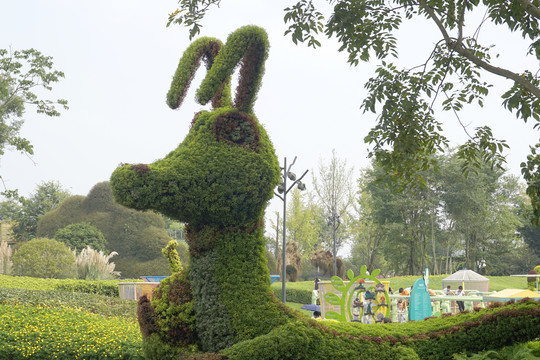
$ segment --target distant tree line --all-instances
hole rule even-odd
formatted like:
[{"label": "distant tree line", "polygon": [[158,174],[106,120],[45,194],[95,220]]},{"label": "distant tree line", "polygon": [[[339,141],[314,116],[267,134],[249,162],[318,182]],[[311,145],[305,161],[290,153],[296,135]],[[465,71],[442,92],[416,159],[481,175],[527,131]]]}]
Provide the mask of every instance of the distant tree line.
[{"label": "distant tree line", "polygon": [[[402,192],[392,180],[380,175],[385,171],[375,160],[368,169],[362,169],[352,195],[343,197],[336,235],[337,251],[347,244],[351,248],[350,256],[343,260],[345,268],[355,268],[365,265],[371,270],[379,268],[386,274],[419,275],[427,266],[433,274],[451,273],[464,267],[486,275],[507,275],[527,272],[540,263],[540,230],[530,223],[531,208],[530,201],[517,177],[507,174],[503,169],[483,164],[476,173],[472,172],[465,176],[462,171],[463,161],[455,152],[449,151],[437,157],[438,168],[425,170],[421,175],[425,185],[412,191]],[[333,258],[332,211],[321,198],[315,189],[307,192],[293,191],[287,208],[287,241],[294,241],[301,260],[297,274],[300,279],[312,279],[316,276],[329,276],[321,265],[324,260],[313,261],[315,253],[329,252]],[[320,166],[316,180],[330,176],[337,168],[346,180],[334,194],[355,183],[349,168],[334,154],[328,165]],[[267,231],[268,237],[267,246],[269,259],[281,251],[280,224],[271,215]]]}]

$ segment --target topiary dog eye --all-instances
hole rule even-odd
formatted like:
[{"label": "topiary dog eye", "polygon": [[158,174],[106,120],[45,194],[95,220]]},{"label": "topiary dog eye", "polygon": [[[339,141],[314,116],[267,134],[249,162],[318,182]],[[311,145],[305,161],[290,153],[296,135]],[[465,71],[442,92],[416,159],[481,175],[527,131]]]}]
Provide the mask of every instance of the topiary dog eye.
[{"label": "topiary dog eye", "polygon": [[218,140],[234,145],[238,145],[244,147],[257,151],[259,150],[259,146],[260,134],[257,126],[252,117],[243,112],[230,112],[216,118],[214,125],[214,132]]}]

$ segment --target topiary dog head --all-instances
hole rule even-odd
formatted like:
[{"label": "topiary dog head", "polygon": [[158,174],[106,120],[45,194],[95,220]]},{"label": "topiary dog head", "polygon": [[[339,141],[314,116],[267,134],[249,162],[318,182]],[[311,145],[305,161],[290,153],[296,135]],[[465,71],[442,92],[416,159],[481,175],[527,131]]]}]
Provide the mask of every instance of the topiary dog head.
[{"label": "topiary dog head", "polygon": [[[196,100],[203,105],[212,100],[213,110],[197,113],[192,121],[191,130],[181,144],[164,158],[151,164],[123,165],[115,170],[111,177],[111,184],[115,200],[122,205],[139,210],[151,209],[162,213],[171,218],[197,226],[208,225],[228,226],[245,224],[259,220],[279,180],[280,170],[274,149],[264,129],[259,123],[252,110],[256,95],[260,86],[268,51],[267,35],[263,29],[253,26],[245,26],[230,35],[224,47],[218,39],[202,38],[191,44],[182,57],[167,96],[168,105],[174,109],[180,106],[201,59],[206,61],[208,72],[197,92]],[[233,105],[230,96],[230,78],[235,66],[241,64],[239,83]]]}]

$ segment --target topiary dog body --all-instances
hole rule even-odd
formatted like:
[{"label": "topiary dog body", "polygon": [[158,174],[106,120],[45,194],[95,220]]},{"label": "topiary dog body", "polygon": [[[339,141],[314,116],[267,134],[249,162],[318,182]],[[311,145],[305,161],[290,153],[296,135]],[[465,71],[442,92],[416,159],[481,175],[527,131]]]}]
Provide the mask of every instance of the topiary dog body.
[{"label": "topiary dog body", "polygon": [[[218,351],[239,341],[267,333],[275,326],[286,322],[286,316],[278,308],[272,298],[264,249],[263,226],[264,210],[279,180],[280,170],[274,149],[265,131],[253,113],[252,108],[261,80],[268,51],[268,39],[263,29],[248,25],[230,35],[224,47],[217,39],[203,38],[194,42],[183,55],[168,94],[168,104],[173,108],[179,107],[201,59],[206,60],[208,72],[197,93],[197,100],[203,105],[212,99],[213,111],[203,111],[195,115],[190,132],[179,146],[164,158],[151,164],[124,165],[115,170],[111,177],[111,184],[116,201],[128,207],[141,210],[152,209],[187,224],[187,235],[191,256],[189,275],[194,299],[198,335],[204,351]],[[237,63],[241,63],[240,78],[234,104],[230,98],[230,76]]]}]

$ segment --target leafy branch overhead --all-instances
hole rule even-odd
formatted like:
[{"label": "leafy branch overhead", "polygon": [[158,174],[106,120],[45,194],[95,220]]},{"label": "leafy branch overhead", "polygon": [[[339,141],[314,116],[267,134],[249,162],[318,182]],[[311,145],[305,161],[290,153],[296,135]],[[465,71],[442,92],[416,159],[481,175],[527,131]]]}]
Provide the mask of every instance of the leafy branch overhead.
[{"label": "leafy branch overhead", "polygon": [[[460,119],[459,112],[466,104],[476,103],[482,107],[492,85],[483,80],[486,72],[511,80],[513,84],[502,96],[502,105],[525,122],[533,118],[536,127],[540,124],[540,82],[537,69],[524,68],[522,60],[530,55],[540,60],[540,41],[539,37],[540,1],[514,0],[328,0],[334,11],[323,15],[324,1],[298,0],[285,9],[284,21],[288,26],[285,33],[295,43],[303,42],[312,47],[322,46],[317,36],[335,37],[340,43],[340,51],[347,51],[350,65],[376,60],[379,64],[374,76],[365,84],[368,94],[361,104],[362,110],[378,114],[376,125],[364,139],[372,146],[369,155],[382,163],[388,177],[398,180],[401,186],[416,186],[424,182],[419,172],[431,167],[437,167],[432,155],[447,146],[448,140],[443,133],[443,125],[437,118],[434,109],[451,112],[461,124],[469,138],[457,153],[465,162],[463,168],[465,174],[479,170],[482,162],[487,161],[493,166],[500,167],[505,163],[503,152],[508,146],[505,141],[493,138],[491,127],[483,126],[470,132]],[[433,26],[425,31],[434,30],[440,34],[440,41],[425,44],[433,49],[426,59],[419,59],[418,67],[402,68],[395,63],[399,57],[397,32],[406,21],[428,20]],[[494,45],[479,42],[479,33],[486,22],[510,33],[518,33],[528,45],[528,51],[521,54],[512,66],[505,68],[496,64],[496,56],[492,56]],[[180,0],[177,11],[170,15],[169,21],[191,27],[190,36],[195,36],[200,28],[200,22],[212,5],[221,5],[219,0]],[[536,218],[540,217],[540,187],[534,179],[536,172],[531,173],[531,161],[538,165],[534,151],[527,166],[524,162],[522,170],[528,183],[528,193],[532,195]]]},{"label": "leafy branch overhead", "polygon": [[[0,49],[0,156],[5,154],[6,149],[14,149],[28,155],[33,155],[33,148],[29,140],[20,136],[20,130],[24,122],[23,116],[27,106],[33,106],[37,113],[49,116],[59,116],[60,112],[56,108],[56,104],[68,110],[67,101],[63,99],[51,100],[38,96],[38,92],[43,89],[51,91],[53,83],[64,77],[64,73],[53,69],[52,58],[44,55],[34,49],[16,51]],[[4,195],[13,194],[13,191],[5,191]]]}]

